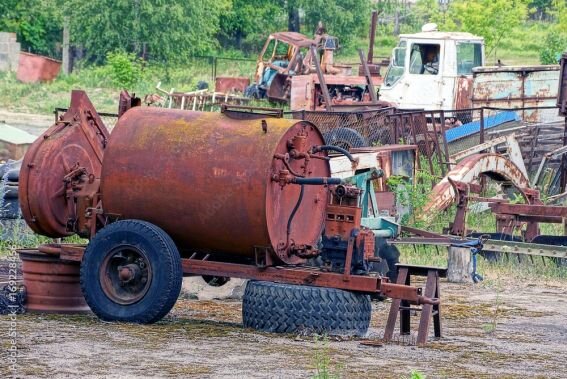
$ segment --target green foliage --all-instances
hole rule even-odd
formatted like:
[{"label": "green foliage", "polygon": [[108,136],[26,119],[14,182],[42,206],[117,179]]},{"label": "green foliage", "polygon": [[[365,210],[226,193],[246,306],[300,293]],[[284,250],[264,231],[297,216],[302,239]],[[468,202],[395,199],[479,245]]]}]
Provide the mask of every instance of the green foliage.
[{"label": "green foliage", "polygon": [[553,0],[553,6],[549,11],[554,17],[556,21],[552,28],[546,36],[544,45],[540,52],[540,62],[543,64],[557,64],[563,52],[567,50],[567,3],[563,0]]},{"label": "green foliage", "polygon": [[463,31],[484,37],[489,56],[491,50],[497,47],[504,35],[520,25],[527,19],[528,13],[528,6],[529,0],[455,0],[450,3],[446,16],[440,22],[443,30]]},{"label": "green foliage", "polygon": [[23,51],[30,51],[34,53],[52,56],[60,56],[61,49],[60,46],[62,38],[62,15],[57,1],[51,0],[2,0],[0,3],[0,31],[15,32],[20,43]]},{"label": "green foliage", "polygon": [[409,377],[405,376],[401,377],[404,379],[426,379],[426,375],[417,370],[411,370],[410,375]]},{"label": "green foliage", "polygon": [[343,45],[347,45],[351,43],[353,38],[363,36],[367,34],[370,16],[371,4],[370,0],[336,0],[332,1],[328,0],[305,0],[301,2],[301,7],[304,11],[305,15],[305,21],[304,34],[311,35],[315,32],[319,21],[323,22],[328,33],[339,38],[339,42]]},{"label": "green foliage", "polygon": [[86,49],[87,56],[90,60],[100,62],[108,51],[122,50],[141,56],[146,50],[148,58],[165,63],[178,62],[187,55],[208,53],[214,50],[218,45],[215,37],[219,29],[220,14],[229,8],[230,0],[209,1],[203,0],[172,0],[168,1],[158,0],[107,0],[93,1],[71,0],[66,3],[66,10],[69,14],[71,22],[71,42]]},{"label": "green foliage", "polygon": [[232,0],[232,6],[227,12],[223,12],[220,17],[220,28],[219,35],[221,39],[227,45],[232,45],[239,49],[252,50],[259,50],[262,46],[268,34],[275,31],[284,30],[287,26],[284,21],[285,15],[281,5],[276,1],[254,0]]},{"label": "green foliage", "polygon": [[387,183],[389,190],[395,193],[398,204],[410,208],[410,212],[402,218],[401,223],[405,225],[421,228],[426,226],[419,216],[422,214],[422,210],[428,202],[428,197],[433,184],[437,182],[439,178],[430,174],[427,170],[418,170],[413,184],[407,178],[399,176],[389,176]]},{"label": "green foliage", "polygon": [[112,80],[113,84],[118,88],[122,88],[129,89],[140,80],[142,72],[142,60],[131,53],[127,53],[123,51],[115,51],[107,54],[107,59],[106,64],[103,68],[108,74]]}]

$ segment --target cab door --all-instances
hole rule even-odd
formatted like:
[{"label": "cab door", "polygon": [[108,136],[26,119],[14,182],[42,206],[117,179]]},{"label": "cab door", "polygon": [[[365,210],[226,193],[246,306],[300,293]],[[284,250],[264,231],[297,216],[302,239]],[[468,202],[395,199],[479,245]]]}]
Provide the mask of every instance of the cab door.
[{"label": "cab door", "polygon": [[398,102],[402,108],[413,109],[439,109],[443,107],[444,103],[442,95],[443,74],[445,55],[443,41],[429,41],[423,42],[414,41],[408,44],[408,52],[406,55],[406,65],[407,69],[406,73],[400,80],[398,85],[401,86],[400,97]]}]

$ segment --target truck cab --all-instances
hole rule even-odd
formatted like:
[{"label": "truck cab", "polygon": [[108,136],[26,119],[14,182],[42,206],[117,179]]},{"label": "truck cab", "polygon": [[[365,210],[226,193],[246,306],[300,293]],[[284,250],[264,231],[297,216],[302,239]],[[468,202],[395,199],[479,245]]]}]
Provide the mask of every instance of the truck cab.
[{"label": "truck cab", "polygon": [[413,34],[401,34],[399,44],[393,51],[389,67],[380,90],[380,100],[397,104],[400,108],[409,109],[441,109],[445,110],[470,108],[470,95],[472,88],[472,68],[484,65],[484,39],[469,33],[455,32],[438,32],[436,24],[427,24],[422,28],[422,32]]}]

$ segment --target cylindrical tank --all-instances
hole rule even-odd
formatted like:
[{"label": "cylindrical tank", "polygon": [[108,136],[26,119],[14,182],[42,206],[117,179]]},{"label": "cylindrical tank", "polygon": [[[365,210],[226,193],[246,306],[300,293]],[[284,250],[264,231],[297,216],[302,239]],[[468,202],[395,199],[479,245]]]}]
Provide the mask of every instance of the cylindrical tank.
[{"label": "cylindrical tank", "polygon": [[[139,219],[148,221],[162,228],[171,236],[182,251],[203,251],[236,254],[254,258],[255,251],[273,250],[282,262],[292,264],[303,260],[292,252],[296,246],[316,244],[323,226],[328,192],[324,186],[305,186],[301,201],[291,220],[288,237],[288,223],[300,196],[300,186],[295,184],[282,185],[276,179],[284,170],[309,177],[330,177],[330,167],[321,152],[319,158],[309,157],[306,153],[312,146],[325,144],[321,134],[313,124],[302,121],[277,118],[237,119],[224,114],[138,107],[130,110],[120,118],[112,133],[104,154],[101,182],[102,203],[105,214],[127,219]],[[287,164],[284,160],[291,155]]]}]

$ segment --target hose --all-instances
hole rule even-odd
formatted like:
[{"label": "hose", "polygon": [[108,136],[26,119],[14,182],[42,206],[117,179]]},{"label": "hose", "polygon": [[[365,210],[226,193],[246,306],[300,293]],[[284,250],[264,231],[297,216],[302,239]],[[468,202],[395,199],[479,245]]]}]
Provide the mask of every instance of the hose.
[{"label": "hose", "polygon": [[345,149],[337,146],[329,145],[320,145],[322,146],[317,146],[313,148],[313,153],[315,153],[321,151],[334,151],[340,153],[344,155],[353,163],[357,163],[358,161]]},{"label": "hose", "polygon": [[290,215],[288,219],[286,233],[286,250],[289,246],[289,239],[291,231],[291,223],[300,205],[301,205],[304,193],[304,186],[302,183],[299,196],[297,202]]}]

